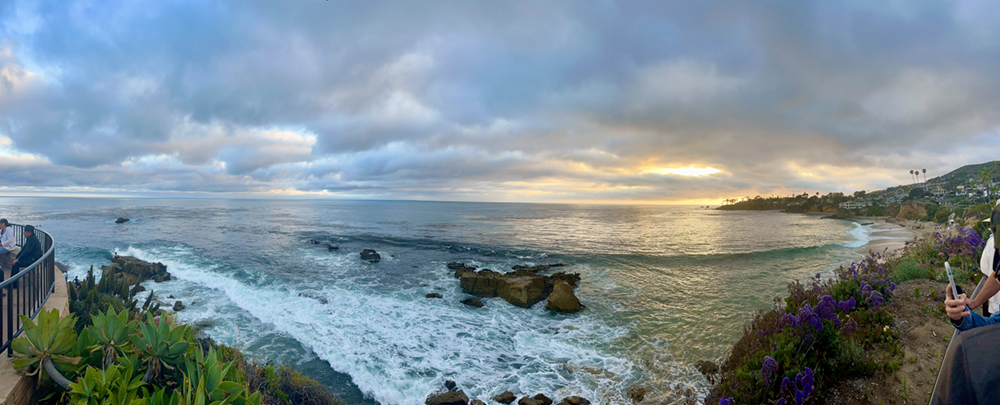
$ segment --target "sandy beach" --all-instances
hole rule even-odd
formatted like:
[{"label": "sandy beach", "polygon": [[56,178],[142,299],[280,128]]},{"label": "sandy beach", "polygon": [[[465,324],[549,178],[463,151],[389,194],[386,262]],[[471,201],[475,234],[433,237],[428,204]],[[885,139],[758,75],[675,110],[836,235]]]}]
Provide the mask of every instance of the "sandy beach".
[{"label": "sandy beach", "polygon": [[934,222],[908,220],[904,221],[891,218],[879,218],[871,220],[875,223],[871,227],[872,231],[870,235],[871,239],[868,244],[861,248],[860,252],[875,251],[882,251],[886,249],[891,251],[905,247],[907,243],[930,237],[933,233],[938,232],[945,234],[954,232],[954,228],[950,229]]}]

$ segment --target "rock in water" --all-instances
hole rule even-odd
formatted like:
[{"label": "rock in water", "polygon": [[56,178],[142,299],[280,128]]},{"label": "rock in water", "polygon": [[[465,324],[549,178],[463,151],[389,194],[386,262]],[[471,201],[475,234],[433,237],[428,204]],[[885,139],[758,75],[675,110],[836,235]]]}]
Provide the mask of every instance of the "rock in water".
[{"label": "rock in water", "polygon": [[502,393],[493,397],[493,401],[504,404],[509,404],[515,401],[516,397],[511,391],[506,391]]},{"label": "rock in water", "polygon": [[371,263],[380,262],[381,257],[375,250],[369,249],[364,249],[360,254],[361,259],[367,261]]},{"label": "rock in water", "polygon": [[464,392],[459,390],[460,391],[452,391],[430,395],[425,401],[425,405],[469,405],[468,403],[469,399]]},{"label": "rock in water", "polygon": [[468,298],[461,301],[461,303],[465,305],[477,308],[482,308],[484,305],[480,299],[478,298]]},{"label": "rock in water", "polygon": [[335,251],[340,249],[339,246],[335,246],[330,244],[326,244],[328,251]]},{"label": "rock in water", "polygon": [[454,381],[450,380],[446,380],[444,384],[445,388],[450,391],[455,391],[457,385]]},{"label": "rock in water", "polygon": [[523,397],[518,401],[518,405],[541,405],[541,403],[535,399],[530,397]]},{"label": "rock in water", "polygon": [[436,298],[438,299],[443,298],[441,294],[439,293],[430,293],[425,295],[425,298]]},{"label": "rock in water", "polygon": [[505,283],[501,285],[498,291],[498,295],[505,300],[514,305],[524,308],[529,308],[533,305],[545,299],[549,292],[547,282],[547,278],[535,276],[518,277],[508,278]]},{"label": "rock in water", "polygon": [[572,288],[566,281],[560,280],[556,280],[553,285],[552,293],[548,297],[546,308],[552,311],[566,313],[574,313],[584,309],[579,300],[575,295]]},{"label": "rock in water", "polygon": [[551,405],[553,404],[553,400],[543,394],[540,393],[536,395],[535,394],[534,398],[537,402],[538,400],[539,405]]},{"label": "rock in water", "polygon": [[171,281],[170,273],[166,271],[166,266],[161,263],[151,263],[129,256],[121,256],[112,258],[112,265],[102,266],[102,270],[108,269],[113,271],[129,285],[139,284],[148,280],[153,280],[156,282]]},{"label": "rock in water", "polygon": [[641,402],[644,398],[646,394],[646,389],[641,386],[634,386],[628,391],[628,395],[633,402],[633,403],[637,403]]},{"label": "rock in water", "polygon": [[472,400],[470,403],[470,405],[486,405],[483,401],[476,399],[478,400]]},{"label": "rock in water", "polygon": [[173,306],[173,311],[176,312],[183,311],[181,310],[185,309],[185,305],[179,300],[177,300]]},{"label": "rock in water", "polygon": [[570,397],[564,398],[561,404],[570,405],[590,405],[591,403],[590,401],[584,398],[577,396],[572,396]]},{"label": "rock in water", "polygon": [[115,223],[117,224],[121,224],[129,221],[130,219],[128,218],[120,217],[116,219]]}]

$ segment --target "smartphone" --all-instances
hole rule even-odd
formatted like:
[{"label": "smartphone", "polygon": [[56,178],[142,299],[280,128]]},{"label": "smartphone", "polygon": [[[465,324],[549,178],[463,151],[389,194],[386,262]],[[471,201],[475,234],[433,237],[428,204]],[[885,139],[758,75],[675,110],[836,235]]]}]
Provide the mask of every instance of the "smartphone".
[{"label": "smartphone", "polygon": [[954,298],[957,299],[959,294],[957,288],[956,284],[954,280],[950,265],[948,262],[944,263],[947,276],[952,288]]}]

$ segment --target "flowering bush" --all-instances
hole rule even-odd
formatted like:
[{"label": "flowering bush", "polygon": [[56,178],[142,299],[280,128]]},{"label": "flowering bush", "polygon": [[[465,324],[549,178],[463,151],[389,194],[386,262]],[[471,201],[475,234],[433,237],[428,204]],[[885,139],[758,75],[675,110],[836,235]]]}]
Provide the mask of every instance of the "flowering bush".
[{"label": "flowering bush", "polygon": [[759,312],[723,365],[723,375],[709,400],[723,404],[744,403],[791,404],[801,405],[817,398],[837,380],[871,374],[881,368],[897,364],[901,354],[895,330],[891,328],[892,318],[885,305],[896,288],[891,276],[892,266],[881,253],[872,253],[859,262],[840,268],[833,279],[824,280],[817,276],[808,286],[798,282],[789,283],[789,297],[769,311]]}]

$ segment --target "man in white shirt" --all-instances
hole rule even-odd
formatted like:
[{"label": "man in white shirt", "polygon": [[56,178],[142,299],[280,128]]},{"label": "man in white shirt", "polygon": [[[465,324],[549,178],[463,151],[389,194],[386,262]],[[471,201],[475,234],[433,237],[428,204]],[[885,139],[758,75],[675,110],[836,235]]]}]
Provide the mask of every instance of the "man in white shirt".
[{"label": "man in white shirt", "polygon": [[13,250],[14,246],[14,240],[12,236],[12,230],[8,228],[9,222],[5,219],[0,219],[0,256],[5,255]]}]

